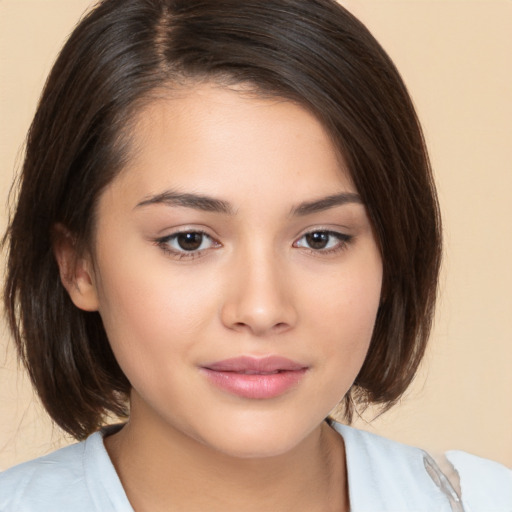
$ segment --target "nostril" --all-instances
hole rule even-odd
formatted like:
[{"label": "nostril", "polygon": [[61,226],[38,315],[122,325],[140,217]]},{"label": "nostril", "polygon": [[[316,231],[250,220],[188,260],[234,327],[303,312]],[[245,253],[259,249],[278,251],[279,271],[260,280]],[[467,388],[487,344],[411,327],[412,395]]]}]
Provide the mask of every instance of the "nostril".
[{"label": "nostril", "polygon": [[297,312],[287,298],[273,296],[273,297],[262,296],[253,290],[252,293],[248,292],[244,294],[234,294],[228,297],[222,304],[219,312],[222,323],[227,327],[241,332],[248,330],[259,336],[272,333],[276,335],[286,331],[296,324],[297,316]]},{"label": "nostril", "polygon": [[288,324],[283,322],[279,322],[273,326],[273,330],[280,331],[286,329],[288,326]]}]

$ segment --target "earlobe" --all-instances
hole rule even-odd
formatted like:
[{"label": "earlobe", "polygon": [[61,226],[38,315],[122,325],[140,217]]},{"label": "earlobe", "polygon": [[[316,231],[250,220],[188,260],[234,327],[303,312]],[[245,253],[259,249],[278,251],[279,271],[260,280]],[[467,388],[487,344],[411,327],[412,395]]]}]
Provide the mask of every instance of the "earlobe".
[{"label": "earlobe", "polygon": [[99,306],[93,272],[92,262],[89,254],[81,254],[78,249],[76,239],[64,225],[60,224],[56,224],[53,230],[53,251],[59,268],[60,278],[72,301],[78,308],[87,311],[97,311]]}]

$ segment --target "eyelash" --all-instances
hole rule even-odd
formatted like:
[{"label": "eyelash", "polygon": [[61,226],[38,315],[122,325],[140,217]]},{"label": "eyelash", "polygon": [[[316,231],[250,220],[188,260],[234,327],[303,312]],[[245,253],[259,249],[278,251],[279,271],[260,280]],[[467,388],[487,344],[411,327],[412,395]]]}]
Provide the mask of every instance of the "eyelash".
[{"label": "eyelash", "polygon": [[[353,236],[330,230],[317,229],[305,233],[293,243],[293,247],[297,248],[301,248],[315,255],[329,255],[337,253],[345,249],[353,240]],[[180,235],[202,235],[201,246],[205,238],[212,242],[214,248],[222,246],[205,232],[200,230],[184,230],[154,240],[154,243],[168,255],[178,260],[183,260],[185,259],[192,260],[202,256],[203,252],[211,248],[191,250],[191,251],[171,249],[169,244],[173,241],[176,241]],[[339,241],[335,246],[327,249],[315,249],[310,247],[306,247],[298,245],[300,241],[309,235],[320,234],[335,238]]]},{"label": "eyelash", "polygon": [[331,230],[327,230],[317,229],[308,232],[302,235],[293,245],[295,247],[301,247],[296,244],[309,235],[318,234],[326,235],[333,238],[337,239],[338,241],[335,246],[327,249],[314,249],[310,247],[304,247],[302,248],[315,255],[328,255],[335,254],[346,249],[349,244],[353,241],[353,236]]},{"label": "eyelash", "polygon": [[191,260],[201,256],[206,249],[189,251],[172,249],[170,248],[169,243],[175,240],[177,240],[180,235],[188,235],[186,234],[201,235],[203,238],[200,245],[202,245],[205,238],[211,241],[214,247],[220,247],[221,245],[205,232],[200,230],[194,230],[183,230],[164,237],[159,238],[155,240],[155,244],[163,250],[165,254],[167,254],[178,260],[182,260],[186,259]]}]

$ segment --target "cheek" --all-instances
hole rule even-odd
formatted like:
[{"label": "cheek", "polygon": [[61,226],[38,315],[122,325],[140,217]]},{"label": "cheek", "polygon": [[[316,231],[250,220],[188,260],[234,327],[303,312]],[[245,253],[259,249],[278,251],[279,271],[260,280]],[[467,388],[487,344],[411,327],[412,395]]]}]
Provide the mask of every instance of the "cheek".
[{"label": "cheek", "polygon": [[100,313],[109,339],[115,354],[122,368],[128,373],[128,367],[139,368],[147,361],[152,364],[156,362],[172,361],[180,357],[186,357],[186,351],[193,349],[194,344],[198,338],[197,333],[203,331],[217,309],[215,302],[215,280],[205,278],[198,270],[194,274],[173,268],[160,253],[154,259],[145,257],[145,262],[138,261],[137,251],[125,251],[124,255],[111,252],[109,259],[104,259],[98,289],[99,293]]},{"label": "cheek", "polygon": [[310,322],[314,322],[317,335],[314,339],[321,340],[322,354],[322,365],[331,383],[332,398],[336,403],[348,391],[364,362],[371,340],[380,301],[382,274],[380,258],[375,256],[368,261],[358,261],[354,260],[353,264],[341,267],[331,279],[327,280],[321,290],[317,287],[310,287],[313,292],[310,296],[309,306],[314,314],[308,317]]},{"label": "cheek", "polygon": [[309,307],[315,314],[311,316],[311,320],[320,319],[319,325],[324,326],[325,330],[342,335],[347,343],[358,343],[362,340],[369,339],[372,333],[378,308],[380,303],[382,274],[380,260],[375,259],[370,266],[361,264],[342,267],[323,281],[323,286],[311,286],[307,288]]}]

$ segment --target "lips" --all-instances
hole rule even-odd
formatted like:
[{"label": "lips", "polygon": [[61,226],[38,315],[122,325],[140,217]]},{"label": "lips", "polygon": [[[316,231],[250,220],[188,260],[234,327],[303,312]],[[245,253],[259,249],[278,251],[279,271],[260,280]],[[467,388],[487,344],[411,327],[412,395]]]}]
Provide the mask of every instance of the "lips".
[{"label": "lips", "polygon": [[309,367],[281,356],[271,356],[263,358],[257,358],[246,356],[234,358],[210,363],[200,368],[210,383],[226,392],[248,399],[268,399],[277,397],[297,386],[304,376]]}]

